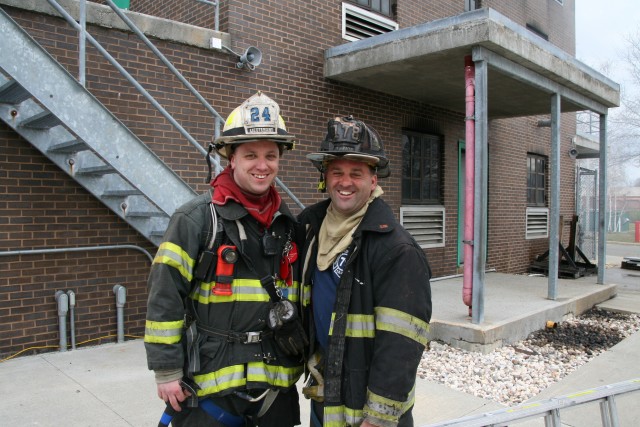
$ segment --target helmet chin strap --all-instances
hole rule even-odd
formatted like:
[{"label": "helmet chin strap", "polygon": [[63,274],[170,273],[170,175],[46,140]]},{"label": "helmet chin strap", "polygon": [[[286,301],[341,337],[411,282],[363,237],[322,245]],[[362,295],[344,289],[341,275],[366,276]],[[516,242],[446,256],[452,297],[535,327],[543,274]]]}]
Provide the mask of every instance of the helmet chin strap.
[{"label": "helmet chin strap", "polygon": [[212,166],[210,156],[214,148],[214,144],[210,142],[208,149],[208,153],[205,155],[208,169],[208,175],[207,179],[204,183],[210,183],[213,177],[212,176]]},{"label": "helmet chin strap", "polygon": [[320,177],[317,188],[319,192],[325,193],[326,191],[326,183],[323,172],[321,170],[320,175]]}]

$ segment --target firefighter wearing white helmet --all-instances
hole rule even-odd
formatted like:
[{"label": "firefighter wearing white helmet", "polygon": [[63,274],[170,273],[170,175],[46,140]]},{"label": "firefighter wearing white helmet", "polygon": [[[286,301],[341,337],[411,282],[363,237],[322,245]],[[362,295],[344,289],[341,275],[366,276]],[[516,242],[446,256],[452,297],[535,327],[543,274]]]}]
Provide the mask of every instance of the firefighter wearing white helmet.
[{"label": "firefighter wearing white helmet", "polygon": [[276,142],[279,146],[281,151],[294,149],[295,137],[287,132],[285,123],[280,114],[280,109],[277,103],[260,91],[259,91],[233,110],[226,120],[223,130],[222,135],[215,140],[214,144],[217,151],[223,158],[229,158],[235,147],[242,143],[260,140],[270,140]]},{"label": "firefighter wearing white helmet", "polygon": [[273,185],[278,172],[281,151],[293,148],[294,137],[288,134],[276,103],[259,92],[232,112],[225,125],[223,135],[215,141],[217,150],[230,164],[211,181],[211,190],[178,208],[172,217],[151,269],[145,333],[145,344],[149,368],[155,371],[158,396],[168,404],[162,419],[176,427],[292,427],[300,424],[297,382],[303,372],[303,352],[308,343],[300,316],[297,240],[295,219]]}]

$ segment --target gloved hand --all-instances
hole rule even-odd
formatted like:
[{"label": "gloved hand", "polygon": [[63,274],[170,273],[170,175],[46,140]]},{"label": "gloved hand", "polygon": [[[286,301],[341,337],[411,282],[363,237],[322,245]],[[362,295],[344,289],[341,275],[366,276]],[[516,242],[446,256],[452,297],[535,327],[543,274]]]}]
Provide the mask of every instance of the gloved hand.
[{"label": "gloved hand", "polygon": [[308,345],[308,340],[295,306],[291,301],[285,299],[273,304],[268,317],[268,325],[274,332],[275,341],[282,351],[289,356],[295,356],[302,355],[305,347]]},{"label": "gloved hand", "polygon": [[299,318],[284,324],[280,329],[274,331],[274,336],[277,344],[284,353],[290,356],[302,356],[304,353],[304,349],[309,343],[301,321]]}]

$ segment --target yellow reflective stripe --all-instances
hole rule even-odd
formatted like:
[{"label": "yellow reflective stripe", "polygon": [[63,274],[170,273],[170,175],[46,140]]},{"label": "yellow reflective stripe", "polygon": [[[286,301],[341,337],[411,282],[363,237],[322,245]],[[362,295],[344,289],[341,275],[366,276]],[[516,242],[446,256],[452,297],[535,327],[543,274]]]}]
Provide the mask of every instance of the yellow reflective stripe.
[{"label": "yellow reflective stripe", "polygon": [[165,322],[159,322],[147,320],[145,323],[145,333],[144,342],[152,343],[171,344],[177,343],[181,340],[184,323],[184,320]]},{"label": "yellow reflective stripe", "polygon": [[331,319],[329,327],[329,335],[330,337],[333,333],[333,330],[334,322],[336,314],[335,312],[332,312]]},{"label": "yellow reflective stripe", "polygon": [[214,372],[194,376],[194,380],[201,388],[198,392],[198,396],[202,396],[223,391],[228,389],[246,386],[247,382],[261,382],[276,387],[290,387],[296,384],[303,372],[303,366],[293,367],[286,367],[274,365],[268,365],[263,362],[249,362],[245,373],[245,365],[237,365],[226,367]]},{"label": "yellow reflective stripe", "polygon": [[364,417],[364,413],[362,409],[357,410],[346,407],[345,408],[345,419],[349,426],[350,425],[357,425],[361,423]]},{"label": "yellow reflective stripe", "polygon": [[153,261],[153,264],[164,264],[176,268],[185,279],[190,282],[192,280],[193,270],[195,262],[180,246],[170,242],[163,242],[160,246]]},{"label": "yellow reflective stripe", "polygon": [[268,295],[258,280],[252,279],[235,279],[232,283],[232,294],[227,296],[215,294],[215,282],[209,283],[200,283],[191,297],[202,304],[219,303],[224,303],[240,301],[245,302],[268,302],[270,300]]},{"label": "yellow reflective stripe", "polygon": [[346,336],[350,337],[361,338],[375,338],[375,324],[373,315],[355,314],[349,314],[347,317],[347,325]]},{"label": "yellow reflective stripe", "polygon": [[389,399],[374,393],[370,390],[367,390],[367,401],[364,408],[364,416],[370,415],[375,418],[391,422],[397,422],[400,417],[415,403],[415,383],[414,386],[410,392],[407,401],[403,402]]},{"label": "yellow reflective stripe", "polygon": [[234,279],[232,284],[233,294],[236,298],[235,301],[262,302],[266,302],[270,301],[269,295],[261,284],[259,280],[251,279]]},{"label": "yellow reflective stripe", "polygon": [[[201,282],[190,297],[202,304],[236,302],[236,301],[245,302],[269,302],[270,298],[267,292],[261,284],[259,280],[253,279],[234,279],[232,283],[232,295],[225,296],[215,295],[215,282],[207,283]],[[289,301],[296,302],[298,298],[293,286],[289,289],[288,296]]]},{"label": "yellow reflective stripe", "polygon": [[376,327],[378,330],[392,332],[399,334],[418,342],[426,346],[428,342],[428,338],[429,324],[418,318],[398,310],[385,307],[375,307],[376,321]]},{"label": "yellow reflective stripe", "polygon": [[363,419],[363,411],[349,408],[343,405],[337,406],[328,406],[324,405],[324,414],[323,427],[343,427],[346,425],[360,425]]},{"label": "yellow reflective stripe", "polygon": [[[373,315],[357,314],[348,314],[347,319],[346,336],[354,338],[375,338],[375,323]],[[332,315],[329,331],[329,335],[332,335],[335,316],[335,311]]]},{"label": "yellow reflective stripe", "polygon": [[263,362],[250,362],[247,366],[247,382],[265,382],[272,386],[283,387],[289,387],[295,384],[303,373],[303,366],[293,367],[288,367],[273,365],[268,365]]},{"label": "yellow reflective stripe", "polygon": [[198,396],[202,396],[223,391],[231,388],[244,386],[246,383],[246,379],[244,373],[244,365],[233,365],[235,366],[226,367],[214,372],[201,375],[195,375],[194,380],[200,388],[198,391]]},{"label": "yellow reflective stripe", "polygon": [[308,307],[311,303],[311,286],[309,285],[303,285],[302,298],[302,303],[303,307]]},{"label": "yellow reflective stripe", "polygon": [[287,299],[293,302],[299,302],[299,294],[300,284],[296,281],[292,281],[291,286],[287,286],[284,281],[278,280],[278,286],[282,288],[283,292],[287,289],[286,293]]},{"label": "yellow reflective stripe", "polygon": [[195,286],[192,292],[189,297],[199,302],[204,304],[209,298],[211,294],[212,288],[215,282],[200,282],[198,286]]}]

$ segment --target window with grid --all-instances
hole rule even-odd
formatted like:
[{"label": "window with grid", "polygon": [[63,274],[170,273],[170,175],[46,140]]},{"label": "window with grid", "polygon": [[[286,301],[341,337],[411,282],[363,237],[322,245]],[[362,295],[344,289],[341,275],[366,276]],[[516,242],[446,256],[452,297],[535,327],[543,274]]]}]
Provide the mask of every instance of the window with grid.
[{"label": "window with grid", "polygon": [[350,2],[355,4],[365,9],[379,13],[386,16],[393,17],[393,10],[397,0],[349,0]]},{"label": "window with grid", "polygon": [[528,164],[527,181],[527,206],[542,207],[546,206],[546,174],[547,160],[544,156],[532,154],[528,154],[527,159]]},{"label": "window with grid", "polygon": [[438,136],[409,132],[404,132],[402,139],[403,150],[402,155],[402,203],[411,205],[422,204],[441,204],[441,176],[442,172],[441,165],[441,140]]}]

